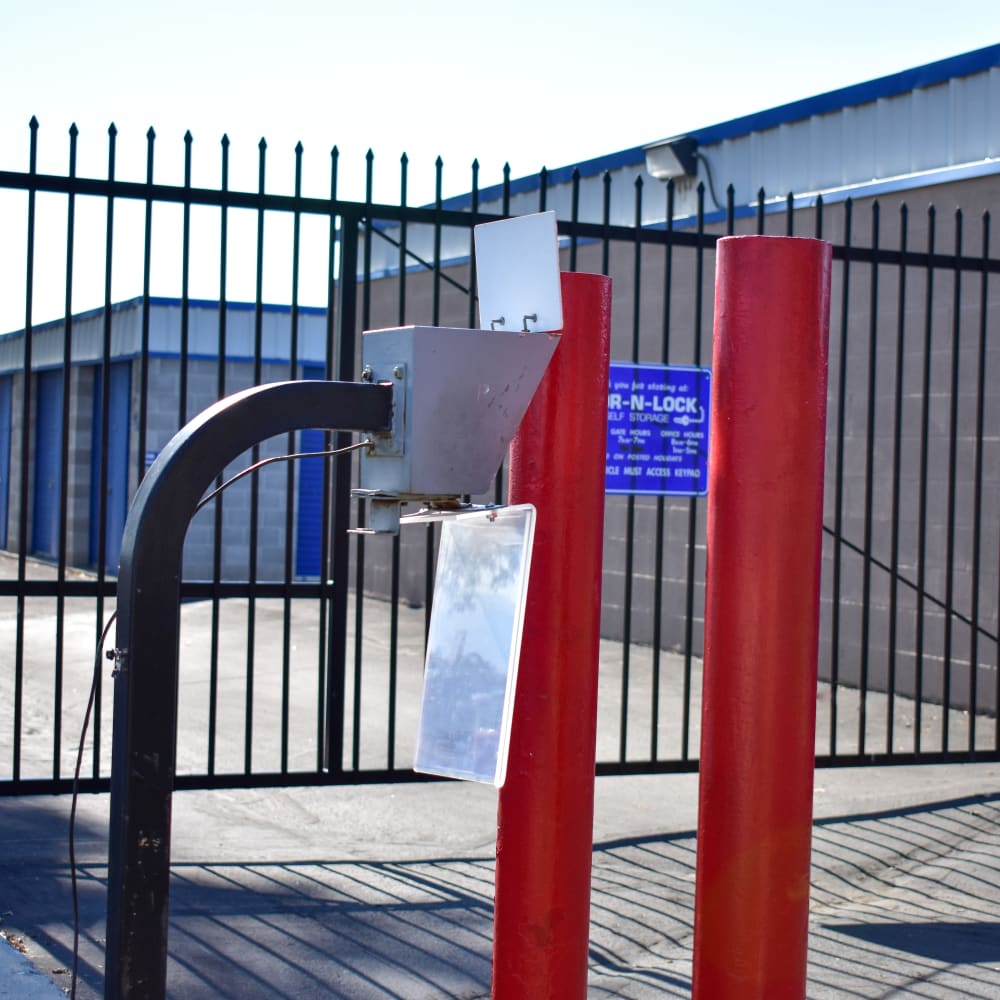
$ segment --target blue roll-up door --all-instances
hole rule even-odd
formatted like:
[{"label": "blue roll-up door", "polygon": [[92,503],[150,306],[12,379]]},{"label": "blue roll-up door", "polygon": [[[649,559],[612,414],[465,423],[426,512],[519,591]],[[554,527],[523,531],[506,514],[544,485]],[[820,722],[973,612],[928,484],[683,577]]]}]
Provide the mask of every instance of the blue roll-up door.
[{"label": "blue roll-up door", "polygon": [[10,452],[11,430],[12,376],[0,376],[0,548],[7,548],[10,483]]},{"label": "blue roll-up door", "polygon": [[[321,572],[321,553],[323,502],[322,503],[324,459],[302,459],[299,464],[297,511],[296,574],[301,577],[319,577]],[[324,446],[324,431],[315,429],[300,431],[299,447],[302,452],[320,451]],[[303,377],[307,379],[323,379],[325,375],[323,365],[303,365]]]},{"label": "blue roll-up door", "polygon": [[61,477],[62,413],[63,399],[63,373],[59,370],[39,372],[36,383],[35,456],[31,549],[33,553],[54,559],[58,558],[60,500],[62,488]]},{"label": "blue roll-up door", "polygon": [[[113,573],[117,571],[120,557],[121,542],[128,506],[128,465],[131,362],[121,361],[110,364],[108,407],[109,411],[108,437],[105,443],[101,436],[104,389],[103,369],[99,366],[95,369],[93,422],[94,436],[91,458],[90,562],[95,565],[99,562],[101,511],[100,501],[102,489],[105,497],[104,517],[105,533],[104,558],[105,566]],[[107,481],[102,483],[102,457],[106,450],[107,457]]]}]

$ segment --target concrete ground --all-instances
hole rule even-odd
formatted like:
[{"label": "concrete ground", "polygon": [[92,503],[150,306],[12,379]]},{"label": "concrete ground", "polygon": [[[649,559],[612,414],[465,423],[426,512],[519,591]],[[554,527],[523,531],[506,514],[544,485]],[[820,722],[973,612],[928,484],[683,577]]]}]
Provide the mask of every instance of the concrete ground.
[{"label": "concrete ground", "polygon": [[[471,998],[489,995],[496,792],[489,787],[451,782],[441,785],[180,793],[176,794],[170,917],[169,996],[179,998]],[[808,997],[1000,997],[1000,768],[997,764],[820,772],[816,777]],[[690,989],[695,847],[696,776],[602,778],[597,782],[589,986],[590,997],[689,996]],[[5,933],[53,984],[51,995],[68,986],[73,932],[66,841],[68,802],[63,796],[0,800],[0,912]],[[81,933],[79,998],[102,996],[107,796],[84,797],[78,821]],[[24,992],[26,962],[12,951],[0,963],[0,997],[48,997]]]},{"label": "concrete ground", "polygon": [[[489,994],[497,794],[491,787],[452,782],[436,784],[176,793],[175,797],[168,990],[173,998],[474,998]],[[822,770],[816,774],[808,996],[816,998],[921,996],[1000,998],[1000,764]],[[697,775],[599,778],[596,786],[589,992],[590,997],[686,996],[690,993]],[[0,932],[17,950],[0,941],[0,1000],[46,1000],[68,988],[73,934],[67,843],[69,797],[0,798]],[[83,796],[77,820],[81,1000],[102,996],[108,798]],[[52,721],[43,678],[51,675],[52,607],[36,598],[27,627],[23,761],[26,774],[51,772]],[[192,603],[183,610],[180,770],[203,768],[208,605]],[[278,757],[280,631],[278,602],[257,605],[253,765],[268,768]],[[366,601],[358,752],[361,766],[385,765],[384,664],[389,632],[386,605]],[[220,770],[238,770],[243,761],[245,616],[235,605],[223,611],[224,664],[220,676]],[[90,603],[69,607],[64,630],[63,773],[67,773],[93,663],[94,619]],[[399,630],[397,764],[412,755],[424,613],[403,608]],[[620,751],[622,647],[606,642],[602,647],[598,759],[613,759]],[[648,649],[631,650],[628,756],[648,754],[651,726]],[[680,750],[683,661],[665,653],[657,738],[666,757]],[[292,688],[291,768],[307,767],[315,759],[314,678]],[[976,720],[975,743],[990,739],[994,720],[950,713],[950,733],[958,745]],[[851,692],[839,692],[838,731],[848,749],[859,736]],[[888,707],[884,697],[871,694],[865,711],[873,745],[885,731]],[[913,704],[898,698],[893,709],[898,749],[913,739]],[[307,651],[317,626],[306,603],[293,609],[295,644]],[[700,664],[693,663],[690,749],[696,755]],[[828,745],[829,689],[820,688],[818,748]],[[926,747],[939,731],[943,716],[929,709],[920,720]],[[0,612],[0,650],[10,648],[11,617]],[[0,711],[0,759],[9,760],[10,735]]]}]

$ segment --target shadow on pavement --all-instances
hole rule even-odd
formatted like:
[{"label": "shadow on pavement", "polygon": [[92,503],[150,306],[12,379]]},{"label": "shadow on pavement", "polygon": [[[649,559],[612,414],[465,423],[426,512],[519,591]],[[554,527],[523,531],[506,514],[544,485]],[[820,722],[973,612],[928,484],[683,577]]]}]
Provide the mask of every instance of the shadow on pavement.
[{"label": "shadow on pavement", "polygon": [[[202,998],[479,998],[489,994],[494,859],[485,855],[424,860],[230,860],[220,864],[196,859],[173,864],[171,885],[169,989],[172,998]],[[1000,996],[1000,795],[971,797],[919,807],[818,821],[814,828],[808,997],[882,997],[918,988],[922,996]],[[682,997],[690,995],[696,837],[688,831],[669,835],[610,840],[594,845],[589,997]],[[34,963],[63,987],[68,976],[51,970],[70,966],[72,936],[68,867],[65,860],[65,801],[39,798],[0,802],[0,908],[4,925],[25,937]],[[106,885],[105,830],[99,816],[85,815],[80,832],[81,1000],[101,996]],[[243,834],[252,845],[255,831],[248,824]],[[207,833],[203,856],[213,853]],[[378,844],[359,850],[376,856]]]},{"label": "shadow on pavement", "polygon": [[1000,963],[1000,922],[940,922],[923,923],[890,923],[875,925],[827,925],[830,930],[884,947],[921,956],[946,964],[961,964]]}]

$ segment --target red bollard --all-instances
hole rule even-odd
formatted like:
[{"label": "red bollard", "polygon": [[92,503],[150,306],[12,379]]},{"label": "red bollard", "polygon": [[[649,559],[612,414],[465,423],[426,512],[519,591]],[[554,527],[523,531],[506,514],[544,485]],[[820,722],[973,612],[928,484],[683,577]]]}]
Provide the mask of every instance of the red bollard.
[{"label": "red bollard", "polygon": [[506,781],[499,794],[492,996],[504,1000],[586,997],[588,961],[605,464],[611,293],[611,279],[598,275],[567,273],[561,275],[564,318],[562,339],[511,446],[509,503],[533,503],[538,510]]},{"label": "red bollard", "polygon": [[823,241],[778,237],[748,236],[721,239],[718,244],[708,516],[706,606],[693,977],[694,1000],[801,1000],[805,996],[810,864],[828,344],[831,247]]}]

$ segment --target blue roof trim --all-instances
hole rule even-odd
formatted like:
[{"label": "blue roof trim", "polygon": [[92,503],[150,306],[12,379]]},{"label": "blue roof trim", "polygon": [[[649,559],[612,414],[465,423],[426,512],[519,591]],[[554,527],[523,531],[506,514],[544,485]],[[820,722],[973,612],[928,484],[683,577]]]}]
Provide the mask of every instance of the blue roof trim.
[{"label": "blue roof trim", "polygon": [[[183,300],[160,295],[150,295],[148,303],[152,306],[180,309],[184,304]],[[142,296],[138,295],[133,298],[111,303],[111,309],[113,313],[142,308]],[[188,309],[211,309],[219,311],[219,299],[188,299]],[[256,302],[239,302],[227,299],[226,312],[253,312],[257,307]],[[104,315],[104,306],[96,306],[78,313],[73,313],[72,319],[74,323]],[[289,315],[292,310],[292,306],[271,302],[261,302],[261,312]],[[41,323],[34,323],[31,328],[34,333],[53,329],[66,323],[65,317],[61,316],[57,319],[48,319]],[[309,316],[326,316],[326,306],[305,306],[299,305],[299,313]],[[4,337],[24,333],[24,328],[0,334]]]},{"label": "blue roof trim", "polygon": [[[325,365],[325,358],[318,355],[305,357],[300,355],[296,360],[296,368],[302,368],[315,367]],[[159,350],[151,350],[147,357],[165,360],[179,360],[181,356],[179,351]],[[226,362],[245,364],[251,364],[257,360],[252,354],[248,355],[227,352],[225,358]],[[262,365],[288,365],[291,357],[285,356],[262,356],[259,360]],[[218,361],[218,353],[207,353],[200,352],[187,354],[188,359],[192,361]],[[141,360],[141,353],[134,353],[130,355],[122,355],[121,360]]]},{"label": "blue roof trim", "polygon": [[[254,312],[258,305],[253,302],[227,300],[225,304],[227,311],[241,312]],[[150,296],[150,305],[181,308],[184,303],[180,298]],[[188,299],[188,308],[218,310],[220,304],[219,300]],[[290,314],[292,310],[291,304],[261,303],[262,312],[267,313]],[[313,315],[326,315],[326,307],[301,305],[296,308],[300,314]],[[122,303],[120,307],[141,306],[143,300],[141,296]]]},{"label": "blue roof trim", "polygon": [[[138,296],[110,304],[112,313],[141,308],[143,303],[143,296]],[[150,296],[148,301],[151,307],[166,307],[181,308],[183,304],[182,298]],[[227,300],[225,304],[227,311],[240,312],[253,312],[257,307],[255,302]],[[74,323],[104,315],[105,306],[97,306],[78,313],[73,313],[71,318]],[[188,307],[192,309],[207,309],[218,311],[219,300],[188,299]],[[65,316],[32,325],[32,332],[40,332],[65,325]],[[261,308],[264,313],[290,314],[293,308],[288,304],[262,303]],[[326,316],[326,307],[318,306],[298,305],[298,313],[305,315]],[[0,333],[0,337],[19,336],[24,334],[24,328]]]},{"label": "blue roof trim", "polygon": [[[820,193],[826,207],[849,200],[922,189],[956,181],[1000,174],[1000,158],[982,161],[839,188],[793,196],[793,205],[796,210],[814,208]],[[765,215],[784,213],[787,209],[786,196],[777,196],[766,201],[764,208]],[[674,230],[691,230],[698,225],[698,217],[693,215],[675,218],[673,225]],[[758,210],[756,203],[734,206],[734,218],[740,219],[754,217]],[[725,210],[705,211],[702,221],[704,225],[723,223],[727,218]],[[395,266],[374,271],[370,275],[372,280],[396,277],[400,271]],[[471,263],[471,256],[460,254],[441,261],[442,267]],[[666,227],[664,220],[645,224],[644,228],[663,231]],[[592,238],[579,239],[579,245],[594,243]]]},{"label": "blue roof trim", "polygon": [[898,95],[919,88],[943,83],[952,78],[970,75],[1000,65],[1000,43],[984,48],[793,102],[760,112],[685,133],[697,139],[700,144],[707,145],[755,131],[760,131],[806,118]]}]

